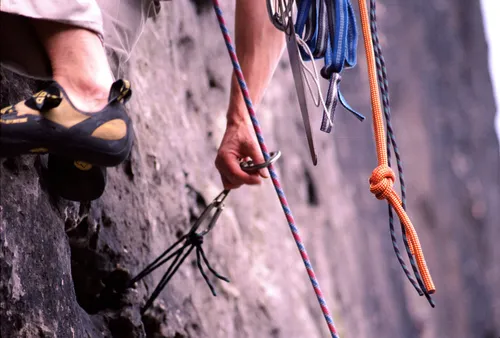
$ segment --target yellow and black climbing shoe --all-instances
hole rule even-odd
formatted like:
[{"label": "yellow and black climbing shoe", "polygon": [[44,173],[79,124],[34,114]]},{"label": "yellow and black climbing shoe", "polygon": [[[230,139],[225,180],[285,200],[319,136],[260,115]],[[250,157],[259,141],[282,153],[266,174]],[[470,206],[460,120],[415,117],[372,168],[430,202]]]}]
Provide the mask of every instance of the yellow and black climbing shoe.
[{"label": "yellow and black climbing shoe", "polygon": [[47,162],[44,167],[49,189],[52,193],[68,200],[81,202],[94,200],[100,197],[103,193],[105,189],[107,178],[106,168],[88,163],[53,154],[49,154]]},{"label": "yellow and black climbing shoe", "polygon": [[50,82],[48,86],[28,99],[15,105],[4,108],[0,111],[0,157],[11,157],[23,154],[36,153],[50,153],[84,162],[102,166],[116,166],[126,159],[131,149],[133,140],[133,134],[131,121],[125,111],[124,104],[131,96],[131,91],[129,82],[125,80],[118,80],[111,87],[107,106],[99,112],[91,113],[83,112],[75,108],[61,86],[55,81]]}]

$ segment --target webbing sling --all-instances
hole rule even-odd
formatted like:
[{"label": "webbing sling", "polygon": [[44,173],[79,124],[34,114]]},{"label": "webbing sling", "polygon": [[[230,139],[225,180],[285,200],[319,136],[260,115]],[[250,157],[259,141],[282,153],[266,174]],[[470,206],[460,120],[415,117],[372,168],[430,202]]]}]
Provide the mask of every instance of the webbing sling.
[{"label": "webbing sling", "polygon": [[[340,74],[346,68],[355,67],[357,60],[356,51],[358,39],[354,11],[349,0],[301,0],[296,3],[298,10],[295,26],[295,31],[306,43],[310,49],[314,59],[324,59],[324,65],[321,71],[321,76],[330,81],[325,104],[328,111],[324,111],[321,130],[328,133],[332,130],[332,119],[327,116],[333,116],[338,100],[349,111],[362,120],[359,114],[350,107],[342,95],[339,87],[341,78]],[[304,60],[311,60],[310,54],[301,47],[301,55]]]}]

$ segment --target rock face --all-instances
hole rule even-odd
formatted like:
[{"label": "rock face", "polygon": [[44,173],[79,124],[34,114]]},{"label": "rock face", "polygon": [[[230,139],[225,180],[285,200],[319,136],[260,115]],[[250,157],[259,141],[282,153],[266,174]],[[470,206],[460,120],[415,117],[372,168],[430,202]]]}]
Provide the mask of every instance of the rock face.
[{"label": "rock face", "polygon": [[[271,183],[232,191],[216,229],[206,237],[204,248],[215,269],[231,279],[230,285],[215,281],[219,296],[212,297],[191,257],[164,290],[151,311],[141,317],[139,310],[165,270],[157,271],[120,297],[110,297],[108,290],[118,286],[166,249],[222,188],[213,161],[222,135],[231,68],[210,4],[200,1],[165,3],[159,18],[147,27],[125,72],[133,84],[134,95],[129,105],[138,138],[129,161],[109,171],[107,192],[90,206],[69,202],[48,194],[40,159],[32,157],[0,160],[0,249],[0,336],[7,337],[328,337],[323,319]],[[394,122],[405,165],[410,214],[420,236],[437,287],[436,308],[432,310],[423,298],[418,297],[404,276],[391,248],[385,204],[376,200],[368,191],[368,177],[376,164],[370,120],[360,123],[344,111],[337,111],[334,133],[315,135],[320,158],[317,168],[310,163],[288,63],[285,57],[258,112],[269,148],[283,151],[278,167],[286,193],[342,337],[409,337],[474,337],[495,338],[500,336],[500,231],[500,155],[493,125],[495,108],[487,67],[487,54],[478,2],[463,0],[415,2],[386,0],[379,3],[380,30],[390,78]],[[359,54],[359,67],[345,72],[342,87],[351,104],[366,114],[370,112],[364,55]],[[35,83],[1,70],[1,105],[21,99],[32,92]],[[320,114],[316,110],[312,122],[319,130]],[[231,5],[224,5],[232,28]]]}]

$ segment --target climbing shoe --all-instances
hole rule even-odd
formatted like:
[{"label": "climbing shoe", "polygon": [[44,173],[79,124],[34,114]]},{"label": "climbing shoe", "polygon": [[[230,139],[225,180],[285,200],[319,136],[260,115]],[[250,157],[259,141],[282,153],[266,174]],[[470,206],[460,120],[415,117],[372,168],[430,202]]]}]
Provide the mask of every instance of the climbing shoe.
[{"label": "climbing shoe", "polygon": [[99,198],[104,192],[107,180],[107,175],[106,168],[101,166],[93,165],[89,163],[72,159],[54,154],[48,154],[48,160],[43,165],[45,177],[47,181],[50,192],[65,199],[78,202],[87,201],[91,201]]},{"label": "climbing shoe", "polygon": [[26,100],[15,105],[4,108],[0,111],[0,157],[12,157],[23,154],[38,153],[49,153],[98,166],[116,166],[125,160],[131,150],[133,139],[132,122],[125,112],[124,103],[131,97],[131,90],[129,82],[125,80],[118,80],[111,87],[107,106],[99,112],[91,113],[83,112],[75,108],[62,87],[56,81],[51,81],[45,88]]}]

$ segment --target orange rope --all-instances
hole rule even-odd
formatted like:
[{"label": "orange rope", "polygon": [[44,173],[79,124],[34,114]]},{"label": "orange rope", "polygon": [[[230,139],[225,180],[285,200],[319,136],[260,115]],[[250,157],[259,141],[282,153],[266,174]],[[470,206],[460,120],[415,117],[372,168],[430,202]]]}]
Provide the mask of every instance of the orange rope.
[{"label": "orange rope", "polygon": [[395,174],[388,164],[385,130],[379,90],[377,79],[376,66],[373,43],[371,37],[371,32],[368,9],[366,4],[366,0],[358,0],[359,4],[368,70],[373,120],[373,124],[376,147],[377,151],[378,165],[373,172],[369,180],[370,184],[370,191],[380,200],[387,200],[396,212],[405,229],[408,240],[411,253],[415,256],[422,279],[428,293],[431,294],[436,290],[426,263],[420,243],[415,229],[403,207],[400,199],[393,187],[395,179]]}]

